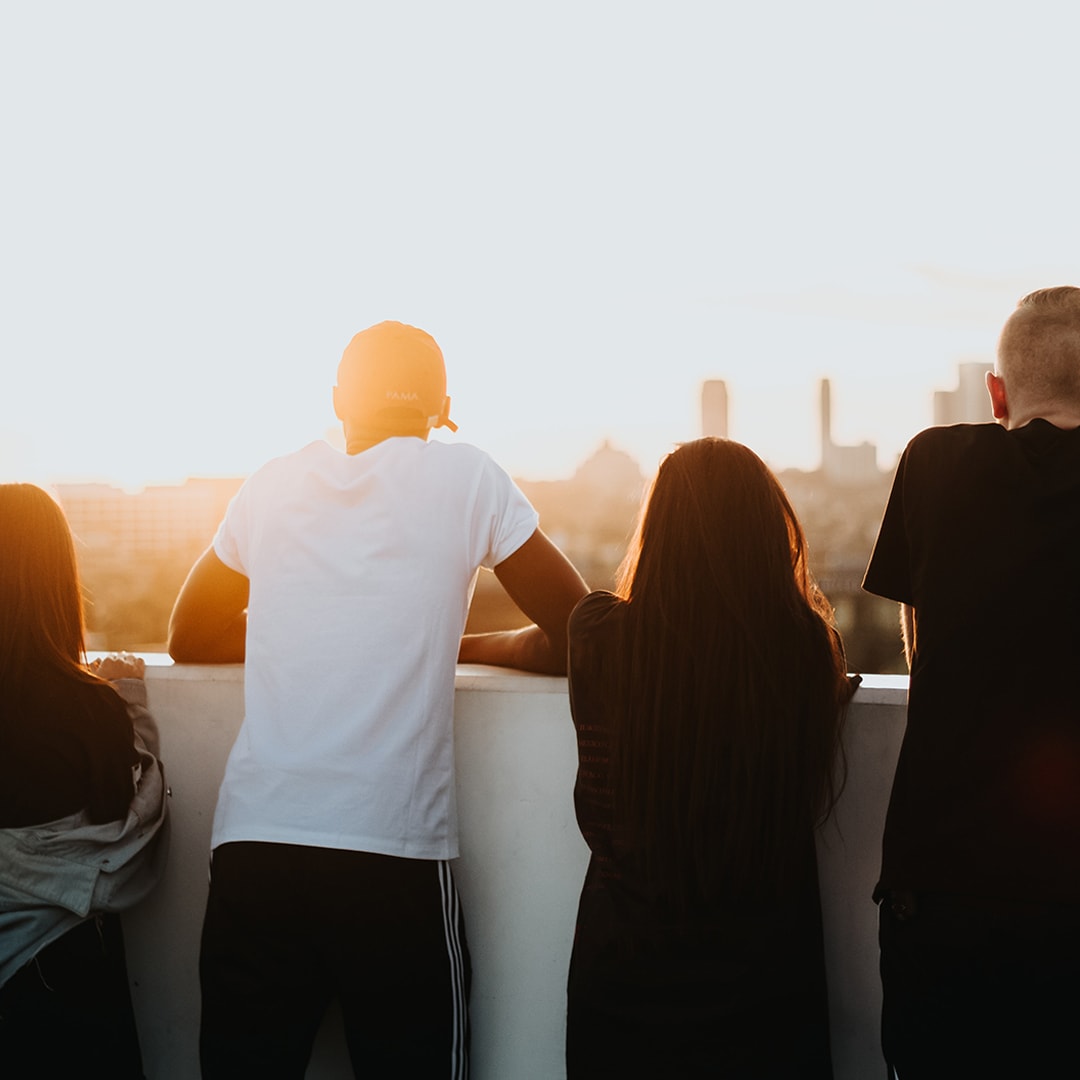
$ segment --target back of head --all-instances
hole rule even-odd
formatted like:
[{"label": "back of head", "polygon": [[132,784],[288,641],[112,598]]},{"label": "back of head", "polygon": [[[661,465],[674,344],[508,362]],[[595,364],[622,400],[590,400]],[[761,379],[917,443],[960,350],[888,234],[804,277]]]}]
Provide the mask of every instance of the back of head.
[{"label": "back of head", "polygon": [[83,677],[84,633],[82,600],[72,537],[61,507],[43,490],[31,484],[0,484],[0,684],[10,685],[46,668]]},{"label": "back of head", "polygon": [[1013,411],[1033,414],[1059,407],[1080,408],[1080,287],[1060,286],[1036,291],[1022,298],[1003,329],[998,344],[998,370],[1005,384]]},{"label": "back of head", "polygon": [[345,350],[339,365],[334,398],[337,414],[352,430],[376,439],[398,434],[426,436],[429,429],[444,426],[456,431],[456,425],[448,418],[450,401],[446,394],[446,375],[443,354],[434,339],[424,331],[400,322],[386,321],[365,329],[354,336]]},{"label": "back of head", "polygon": [[676,903],[722,891],[746,898],[780,889],[805,851],[813,822],[830,804],[844,676],[843,652],[831,623],[831,611],[810,577],[802,528],[778,481],[756,454],[736,442],[709,438],[682,445],[664,460],[647,499],[635,540],[620,573],[619,593],[628,601],[612,759],[617,819],[641,854],[651,879],[667,882]]},{"label": "back of head", "polygon": [[752,618],[765,607],[791,604],[807,586],[805,544],[800,526],[781,486],[761,459],[748,448],[729,439],[705,438],[681,445],[663,461],[648,496],[634,543],[620,571],[620,591],[625,597],[664,609],[689,630],[689,622],[705,621],[706,625],[693,627],[694,635],[714,624],[718,604],[736,618]]}]

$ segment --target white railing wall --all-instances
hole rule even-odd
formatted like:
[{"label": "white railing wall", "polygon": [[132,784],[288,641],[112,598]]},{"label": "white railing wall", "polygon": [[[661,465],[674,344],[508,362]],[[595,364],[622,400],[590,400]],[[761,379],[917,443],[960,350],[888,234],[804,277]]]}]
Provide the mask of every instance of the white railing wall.
[{"label": "white railing wall", "polygon": [[[572,800],[577,755],[564,680],[466,665],[458,670],[455,713],[462,854],[454,869],[463,900],[473,964],[472,1020],[473,1080],[546,1080],[563,1076],[564,990],[578,894],[588,855],[575,822]],[[172,792],[172,841],[167,871],[155,894],[125,917],[129,962],[147,1076],[154,1080],[190,1080],[198,1076],[198,943],[207,885],[209,835],[217,787],[242,715],[242,667],[173,666],[164,657],[148,657],[148,696],[162,732],[163,755]],[[876,912],[870,899],[878,868],[879,842],[890,783],[905,719],[906,678],[868,677],[856,695],[846,727],[847,784],[835,812],[822,831],[819,848],[836,1077],[840,1080],[859,1080],[882,1073],[877,1027],[880,993],[877,975]],[[340,1029],[331,1016],[320,1035],[309,1078],[351,1076]]]}]

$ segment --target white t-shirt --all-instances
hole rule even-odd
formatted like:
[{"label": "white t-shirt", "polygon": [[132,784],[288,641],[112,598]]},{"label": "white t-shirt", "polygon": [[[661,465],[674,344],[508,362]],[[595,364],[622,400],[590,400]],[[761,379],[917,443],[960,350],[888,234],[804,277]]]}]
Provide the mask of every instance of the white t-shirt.
[{"label": "white t-shirt", "polygon": [[212,846],[239,840],[290,843],[430,859],[449,859],[458,855],[452,722],[456,657],[478,568],[498,565],[530,538],[537,526],[537,514],[507,474],[478,448],[398,436],[352,456],[319,442],[270,462],[248,479],[234,498],[214,539],[214,550],[224,564],[249,578],[244,721],[229,757],[214,819]]}]

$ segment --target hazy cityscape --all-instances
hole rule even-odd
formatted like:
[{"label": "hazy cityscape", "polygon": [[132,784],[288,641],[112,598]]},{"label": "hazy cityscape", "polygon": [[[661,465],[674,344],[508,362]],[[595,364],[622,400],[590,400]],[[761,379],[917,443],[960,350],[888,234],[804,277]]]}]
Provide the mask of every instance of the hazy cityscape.
[{"label": "hazy cityscape", "polygon": [[[133,494],[106,484],[60,484],[55,487],[75,535],[88,603],[89,645],[94,649],[163,650],[171,605],[190,566],[209,543],[229,501],[243,480],[236,478],[191,478],[178,485],[151,486]],[[890,673],[904,671],[894,604],[861,592],[860,584],[888,492],[894,463],[880,469],[874,444],[840,445],[833,439],[832,388],[828,379],[819,383],[820,465],[814,470],[785,469],[777,472],[806,529],[814,575],[835,607],[852,671]],[[542,527],[571,558],[593,588],[610,588],[631,534],[647,479],[641,463],[605,439],[568,479],[518,482],[539,512]],[[983,384],[984,363],[959,364],[957,389],[934,392],[934,422],[940,424],[990,420]],[[521,625],[524,619],[490,573],[481,573],[467,626],[471,632]],[[702,385],[700,433],[727,437],[729,404],[726,383],[711,379]]]}]

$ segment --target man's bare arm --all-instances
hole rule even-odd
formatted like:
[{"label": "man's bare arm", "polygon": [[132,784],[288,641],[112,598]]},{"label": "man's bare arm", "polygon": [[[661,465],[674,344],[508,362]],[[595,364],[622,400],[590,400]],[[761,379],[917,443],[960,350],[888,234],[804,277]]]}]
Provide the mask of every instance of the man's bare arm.
[{"label": "man's bare arm", "polygon": [[575,605],[588,591],[588,587],[572,564],[538,528],[525,544],[495,568],[496,575],[510,597],[534,624],[523,629],[465,636],[462,640],[458,658],[461,663],[483,663],[549,674],[564,674],[566,670],[567,636],[567,621]]},{"label": "man's bare arm", "polygon": [[914,608],[906,604],[900,604],[900,618],[901,632],[905,655],[909,670],[910,670],[916,645],[916,621]]},{"label": "man's bare arm", "polygon": [[170,618],[168,648],[170,656],[178,662],[203,663],[241,663],[245,657],[246,611],[249,594],[249,579],[224,565],[210,547],[194,565],[180,591]]}]

